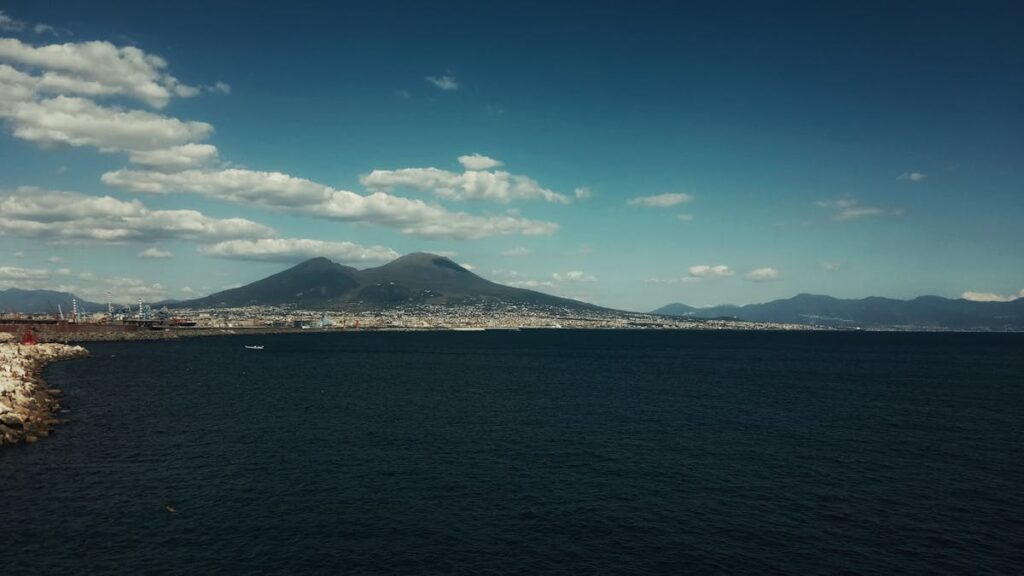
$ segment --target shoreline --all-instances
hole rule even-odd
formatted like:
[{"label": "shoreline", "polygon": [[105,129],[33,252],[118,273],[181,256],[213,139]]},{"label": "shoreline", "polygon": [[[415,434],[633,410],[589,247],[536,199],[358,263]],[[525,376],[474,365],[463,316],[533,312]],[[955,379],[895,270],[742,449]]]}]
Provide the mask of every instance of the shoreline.
[{"label": "shoreline", "polygon": [[90,356],[84,347],[55,343],[27,345],[10,342],[0,342],[0,446],[24,443],[31,444],[50,435],[56,425],[67,421],[55,416],[60,409],[59,399],[64,395],[60,389],[49,387],[41,377],[43,369],[52,362]]}]

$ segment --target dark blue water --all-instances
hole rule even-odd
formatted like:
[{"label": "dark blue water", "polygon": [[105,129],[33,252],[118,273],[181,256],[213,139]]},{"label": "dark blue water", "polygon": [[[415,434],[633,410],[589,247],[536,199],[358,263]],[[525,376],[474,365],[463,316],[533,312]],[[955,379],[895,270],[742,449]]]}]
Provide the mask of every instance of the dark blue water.
[{"label": "dark blue water", "polygon": [[541,331],[514,333],[375,333],[206,338],[171,342],[90,344],[95,358],[52,365],[45,376],[64,390],[73,421],[39,444],[0,451],[0,566],[4,573],[87,573],[590,574],[771,573],[804,574],[1020,574],[1024,561],[1024,336],[971,334],[743,333]]}]

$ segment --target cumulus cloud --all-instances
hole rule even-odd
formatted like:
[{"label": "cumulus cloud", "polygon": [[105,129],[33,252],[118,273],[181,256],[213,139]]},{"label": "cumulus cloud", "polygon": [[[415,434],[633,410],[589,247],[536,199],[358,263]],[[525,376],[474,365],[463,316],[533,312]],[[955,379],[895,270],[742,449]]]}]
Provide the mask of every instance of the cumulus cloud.
[{"label": "cumulus cloud", "polygon": [[[504,203],[514,200],[539,199],[554,203],[567,204],[573,201],[567,196],[547,189],[531,178],[502,171],[488,171],[470,166],[484,166],[498,161],[485,157],[463,157],[458,160],[468,169],[461,174],[436,168],[409,168],[393,170],[375,170],[361,178],[361,183],[369,189],[387,191],[397,188],[431,192],[439,197],[452,200],[486,200]],[[465,158],[473,158],[466,163]]]},{"label": "cumulus cloud", "polygon": [[50,272],[46,269],[35,269],[16,267],[0,266],[0,281],[4,282],[32,280],[46,280],[50,278]]},{"label": "cumulus cloud", "polygon": [[450,74],[446,74],[440,77],[430,76],[425,77],[426,81],[437,88],[443,91],[454,91],[458,89],[459,85],[455,77]]},{"label": "cumulus cloud", "polygon": [[304,179],[277,172],[265,172],[236,169],[220,170],[190,170],[174,173],[122,170],[103,174],[102,181],[109,185],[136,193],[160,194],[174,192],[187,192],[227,201],[262,207],[270,210],[304,214],[327,219],[368,223],[394,228],[410,235],[434,238],[476,238],[505,234],[549,235],[557,231],[558,225],[551,222],[530,220],[514,216],[476,216],[461,212],[451,212],[440,206],[379,192],[364,195],[337,189]]},{"label": "cumulus cloud", "polygon": [[122,201],[109,196],[95,197],[73,192],[50,191],[33,188],[20,188],[13,191],[0,191],[0,234],[54,241],[88,240],[102,242],[146,242],[164,239],[180,239],[209,242],[231,239],[268,237],[274,233],[270,228],[242,218],[215,219],[193,210],[150,210],[138,201]]},{"label": "cumulus cloud", "polygon": [[505,284],[512,287],[532,289],[547,288],[554,288],[556,283],[546,280],[523,279],[525,280],[515,280],[506,282]]},{"label": "cumulus cloud", "polygon": [[[134,47],[119,47],[107,42],[84,42],[34,46],[13,38],[0,38],[0,119],[6,119],[15,137],[46,146],[94,147],[103,152],[128,152],[133,160],[147,167],[164,170],[193,166],[217,156],[214,146],[196,144],[211,135],[214,127],[204,122],[185,121],[155,112],[100,104],[99,99],[113,97],[138,101],[153,108],[162,109],[172,98],[196,96],[201,90],[182,83],[168,73],[163,59]],[[208,89],[217,92],[230,91],[228,84],[218,83]]]},{"label": "cumulus cloud", "polygon": [[721,264],[719,265],[697,265],[691,266],[688,271],[691,278],[705,278],[728,277],[734,275],[733,271],[726,265]]},{"label": "cumulus cloud", "polygon": [[1013,301],[1019,298],[1024,298],[1024,289],[1023,289],[1015,295],[1003,295],[995,293],[987,292],[966,291],[961,294],[961,298],[965,300],[977,302],[1008,302]]},{"label": "cumulus cloud", "polygon": [[580,271],[570,271],[562,273],[553,273],[552,278],[557,282],[572,282],[587,283],[596,282],[596,278],[593,276]]},{"label": "cumulus cloud", "polygon": [[589,199],[593,197],[593,193],[591,189],[587,187],[579,187],[574,190],[574,195],[577,200],[584,200]]},{"label": "cumulus cloud", "polygon": [[627,204],[631,206],[652,207],[670,207],[685,203],[691,202],[695,197],[684,193],[664,193],[666,194],[636,197],[628,200]]},{"label": "cumulus cloud", "polygon": [[835,272],[840,270],[841,266],[840,262],[823,262],[821,265],[822,269],[828,272]]},{"label": "cumulus cloud", "polygon": [[597,280],[594,276],[581,271],[554,272],[549,279],[536,279],[530,278],[519,272],[512,270],[497,269],[491,271],[494,276],[503,279],[504,284],[515,287],[535,289],[542,288],[549,289],[556,292],[561,288],[570,288],[575,285],[595,283]]},{"label": "cumulus cloud", "polygon": [[206,164],[217,159],[218,151],[214,145],[189,143],[182,145],[159,149],[133,152],[130,157],[130,162],[144,167],[162,171],[178,171]]},{"label": "cumulus cloud", "polygon": [[507,257],[520,257],[528,255],[531,251],[527,248],[523,247],[517,247],[502,251],[501,254]]},{"label": "cumulus cloud", "polygon": [[502,166],[502,162],[492,158],[475,153],[471,155],[463,155],[458,157],[459,163],[467,170],[487,170]]},{"label": "cumulus cloud", "polygon": [[168,148],[204,139],[212,133],[214,127],[204,122],[186,122],[151,112],[100,106],[90,100],[77,97],[59,96],[38,101],[31,100],[0,108],[0,115],[10,120],[16,137],[44,145],[92,146],[105,152],[126,151],[150,151]]},{"label": "cumulus cloud", "polygon": [[52,91],[58,87],[61,94],[69,92],[98,96],[122,95],[139,100],[155,108],[163,108],[174,97],[190,97],[200,93],[197,88],[184,84],[167,72],[167,63],[161,58],[131,46],[119,47],[104,41],[57,44],[36,47],[11,38],[0,39],[0,61],[37,70],[44,70],[42,77],[52,88],[43,88]]},{"label": "cumulus cloud", "polygon": [[141,258],[154,259],[165,259],[172,258],[173,254],[169,251],[164,250],[154,247],[152,247],[141,251],[136,255]]},{"label": "cumulus cloud", "polygon": [[199,252],[211,256],[228,259],[293,263],[316,257],[325,257],[335,261],[348,263],[385,262],[396,258],[400,255],[394,250],[381,246],[364,246],[350,242],[331,242],[308,239],[286,238],[251,240],[234,240],[201,247]]},{"label": "cumulus cloud", "polygon": [[869,217],[884,216],[897,216],[903,214],[903,209],[894,208],[882,208],[878,207],[861,205],[858,201],[850,197],[843,197],[833,200],[818,201],[814,204],[819,207],[831,209],[833,213],[833,220],[847,221]]},{"label": "cumulus cloud", "polygon": [[897,180],[906,181],[910,182],[915,183],[922,181],[927,178],[926,174],[914,171],[905,172],[898,177]]},{"label": "cumulus cloud", "polygon": [[774,281],[779,279],[779,274],[777,270],[771,267],[762,267],[748,272],[745,276],[746,279],[752,282],[765,282]]},{"label": "cumulus cloud", "polygon": [[95,284],[73,287],[70,291],[81,297],[94,301],[103,302],[108,299],[112,302],[124,305],[132,305],[140,299],[146,302],[165,300],[169,294],[167,288],[161,284],[130,277],[115,277],[100,280]]}]

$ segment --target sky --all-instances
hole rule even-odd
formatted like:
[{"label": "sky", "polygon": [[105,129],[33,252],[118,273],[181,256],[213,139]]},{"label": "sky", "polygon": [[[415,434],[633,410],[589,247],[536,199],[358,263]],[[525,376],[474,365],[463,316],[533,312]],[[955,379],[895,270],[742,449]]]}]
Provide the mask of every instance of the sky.
[{"label": "sky", "polygon": [[0,1],[0,287],[66,289],[92,301],[187,299],[248,283],[316,255],[364,269],[416,250],[443,254],[490,280],[628,310],[647,311],[675,301],[697,306],[755,303],[811,292],[845,298],[939,296],[998,301],[1024,296],[1024,62],[1023,7],[1014,2],[680,2],[670,6],[629,2],[346,2],[328,3]]}]

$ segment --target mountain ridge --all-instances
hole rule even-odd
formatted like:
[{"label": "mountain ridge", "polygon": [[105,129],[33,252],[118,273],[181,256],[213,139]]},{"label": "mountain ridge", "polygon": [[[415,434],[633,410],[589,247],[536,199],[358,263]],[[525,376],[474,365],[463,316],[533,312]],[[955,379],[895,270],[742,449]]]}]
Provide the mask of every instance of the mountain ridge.
[{"label": "mountain ridge", "polygon": [[852,328],[906,327],[948,329],[1024,330],[1024,298],[1006,302],[980,302],[962,299],[951,299],[933,295],[922,295],[909,300],[902,300],[875,296],[858,299],[841,299],[829,296],[801,293],[791,298],[746,305],[722,305],[698,309],[676,302],[656,309],[651,313],[669,316],[699,318],[715,318],[728,317],[746,321],[807,324]]},{"label": "mountain ridge", "polygon": [[379,307],[410,303],[423,304],[448,304],[494,302],[555,306],[585,309],[601,309],[595,305],[534,291],[502,285],[482,278],[444,256],[423,252],[413,252],[379,266],[360,270],[339,264],[322,257],[309,259],[283,271],[240,287],[226,290],[203,297],[174,304],[175,308],[208,308],[262,305],[294,305],[306,308],[325,309],[348,306]]}]

